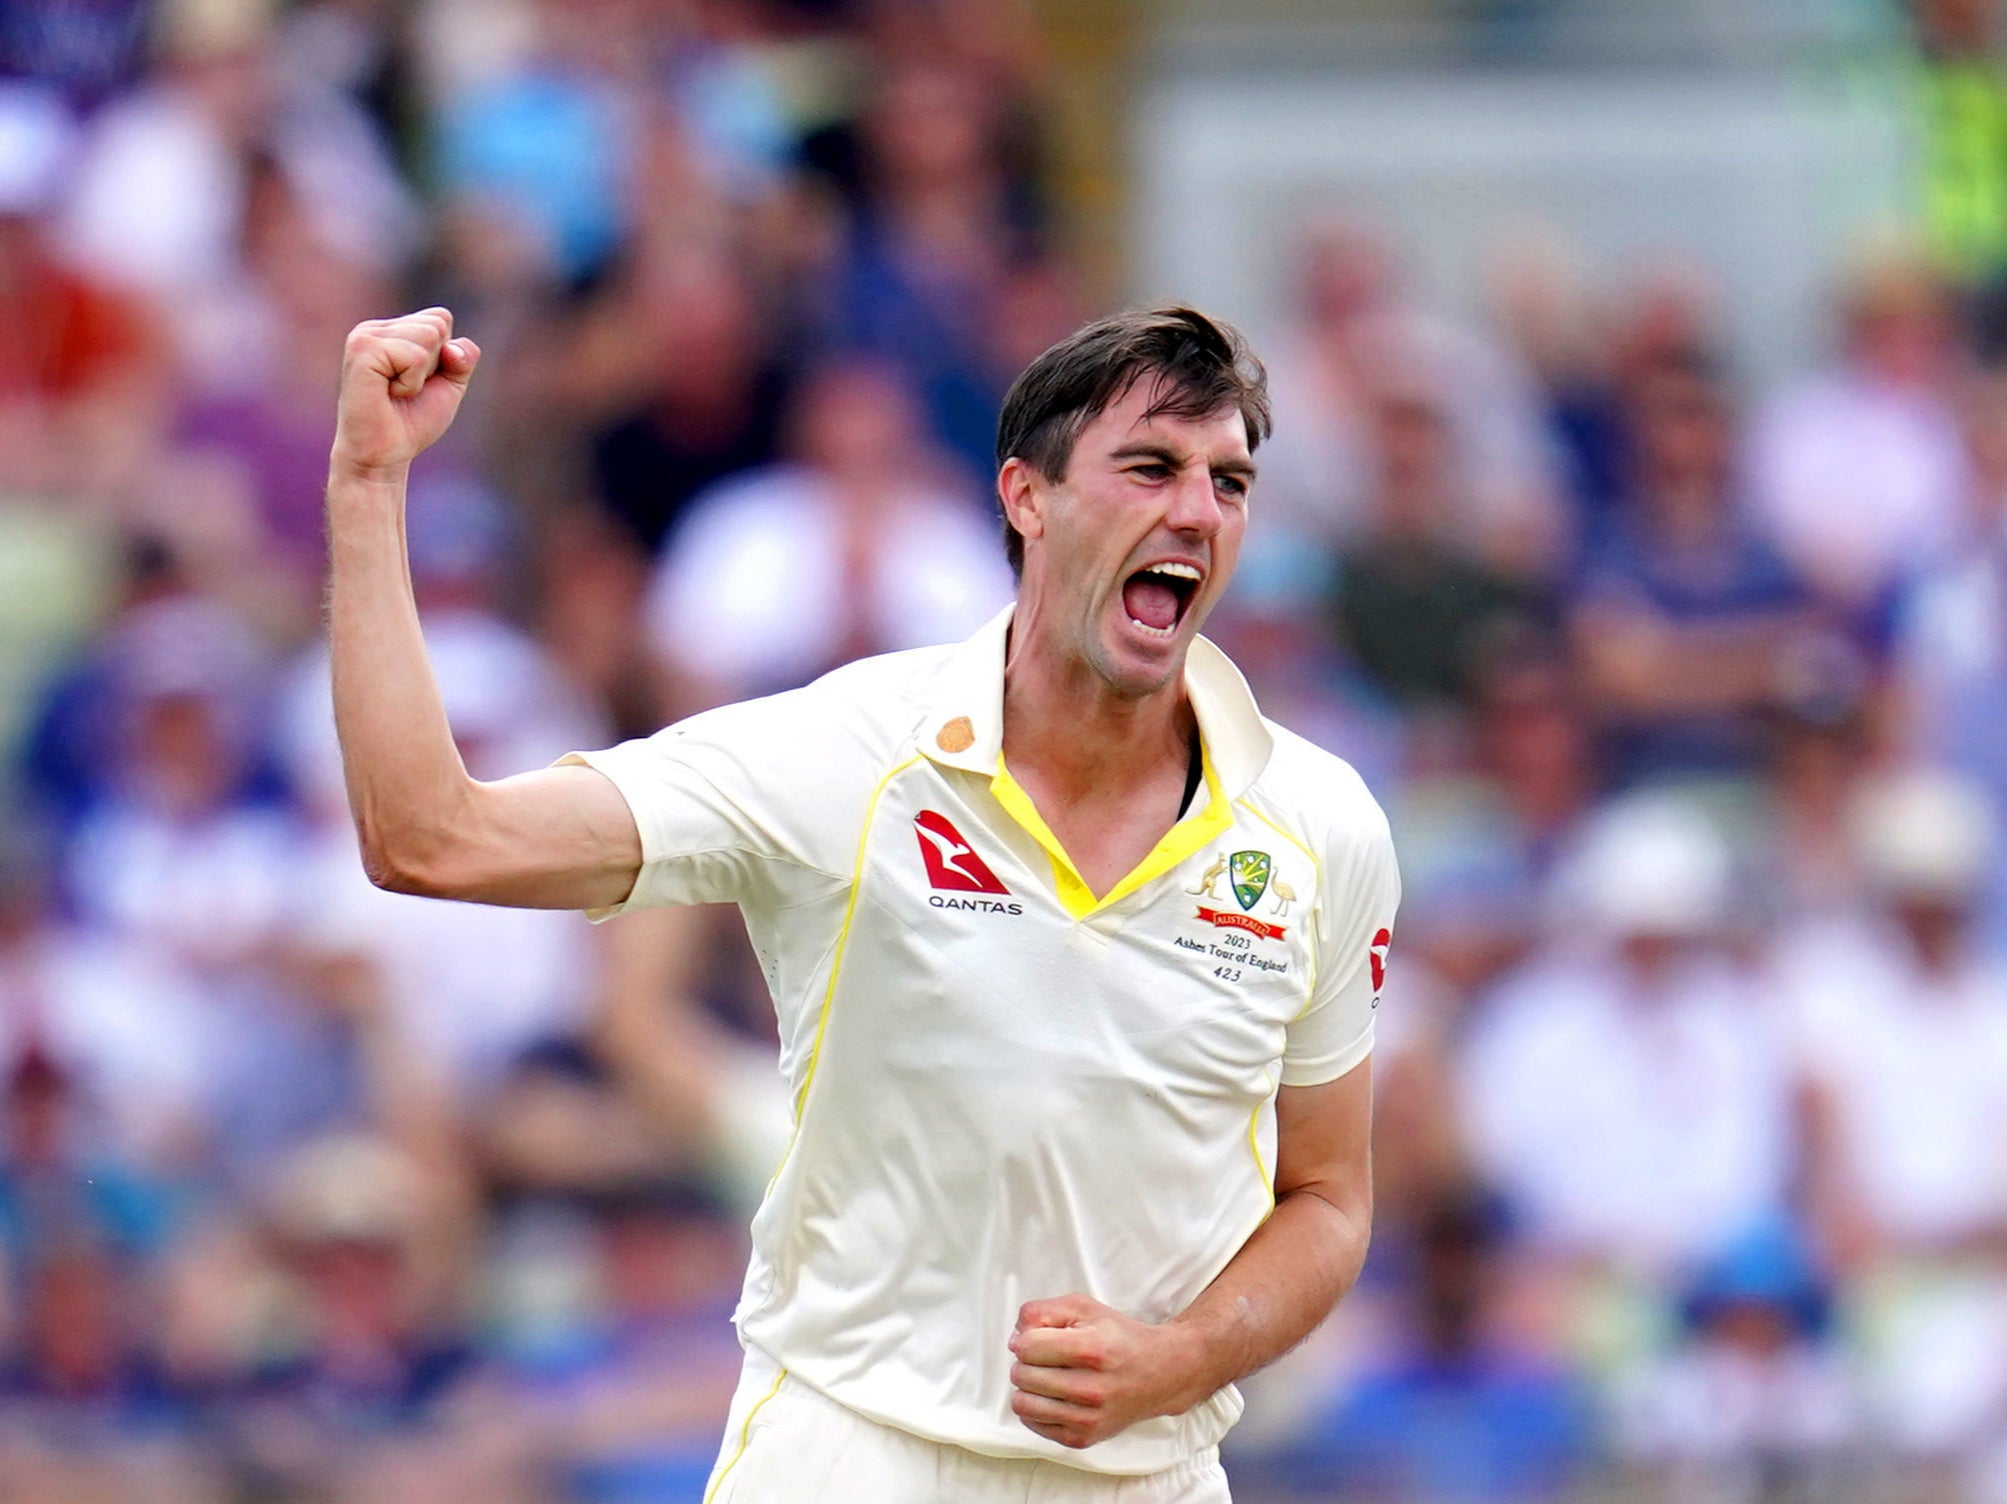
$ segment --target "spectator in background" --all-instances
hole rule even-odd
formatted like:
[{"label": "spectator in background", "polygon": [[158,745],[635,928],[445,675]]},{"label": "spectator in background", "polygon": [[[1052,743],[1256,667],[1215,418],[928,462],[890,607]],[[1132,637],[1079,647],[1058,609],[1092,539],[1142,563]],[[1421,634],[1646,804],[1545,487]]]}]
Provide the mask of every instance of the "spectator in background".
[{"label": "spectator in background", "polygon": [[1263,500],[1289,535],[1341,543],[1383,519],[1378,516],[1380,402],[1388,385],[1422,385],[1434,391],[1455,472],[1455,529],[1469,550],[1510,571],[1540,571],[1551,562],[1563,539],[1553,455],[1542,427],[1537,388],[1511,351],[1419,307],[1402,287],[1393,251],[1372,228],[1328,214],[1306,225],[1298,268],[1299,326],[1274,344],[1271,372],[1276,405],[1276,436],[1264,457]]},{"label": "spectator in background", "polygon": [[1536,635],[1497,653],[1487,667],[1479,693],[1475,739],[1476,768],[1488,784],[1499,823],[1495,835],[1509,854],[1505,860],[1518,863],[1535,879],[1550,872],[1593,809],[1601,787],[1593,737],[1578,674],[1556,644]]},{"label": "spectator in background", "polygon": [[[438,155],[439,175],[469,238],[493,235],[518,248],[548,287],[577,290],[608,270],[622,251],[644,207],[637,193],[645,141],[676,110],[660,72],[667,57],[682,51],[686,28],[679,8],[652,8],[633,0],[590,0],[585,4],[536,0],[530,8],[530,44],[497,73],[472,82],[445,100]],[[746,75],[726,97],[750,100],[757,75]],[[725,150],[723,132],[713,139]]]},{"label": "spectator in background", "polygon": [[835,278],[833,317],[835,343],[880,357],[910,373],[926,422],[941,444],[972,474],[987,475],[993,466],[994,415],[1004,387],[992,355],[989,310],[1014,266],[1037,257],[1043,216],[1028,179],[1013,176],[1004,148],[1007,99],[984,72],[944,60],[896,62],[879,82],[858,124],[860,188]]},{"label": "spectator in background", "polygon": [[601,1062],[656,1127],[662,1159],[705,1178],[752,1214],[792,1134],[793,1115],[785,1086],[772,1067],[774,1026],[770,1009],[759,1021],[760,1035],[729,1027],[705,1010],[705,986],[740,957],[743,937],[735,915],[717,907],[655,910],[599,932],[598,994],[591,1037]]},{"label": "spectator in background", "polygon": [[1858,859],[1875,902],[1864,917],[1800,927],[1782,945],[1779,976],[1798,1014],[1802,1067],[1812,1088],[1813,1207],[1824,1242],[1846,1276],[1857,1328],[1866,1335],[1868,1396],[1882,1437],[1904,1457],[1932,1464],[1940,1499],[1966,1498],[1957,1474],[1974,1463],[2007,1412],[2007,1017],[2007,965],[1982,939],[1974,919],[1997,857],[1995,812],[1980,787],[1951,775],[1923,771],[1889,775],[1866,787],[1854,812]]},{"label": "spectator in background", "polygon": [[1500,1238],[1494,1210],[1466,1188],[1447,1190],[1424,1209],[1415,1232],[1411,1292],[1396,1349],[1372,1360],[1342,1395],[1286,1448],[1259,1465],[1285,1482],[1293,1497],[1361,1499],[1416,1504],[1532,1504],[1563,1498],[1588,1475],[1595,1448],[1588,1398],[1551,1358],[1518,1346],[1497,1321]]},{"label": "spectator in background", "polygon": [[50,217],[73,161],[75,129],[55,94],[20,83],[0,83],[0,496],[81,498],[102,508],[142,463],[159,430],[158,413],[167,376],[159,333],[143,304],[68,265],[52,240]]},{"label": "spectator in background", "polygon": [[244,237],[257,162],[269,159],[298,197],[319,238],[349,261],[379,272],[400,266],[416,235],[415,210],[378,135],[354,104],[334,90],[278,92],[271,53],[271,0],[222,5],[195,0],[167,0],[155,13],[159,70],[143,87],[107,106],[91,123],[65,216],[64,243],[90,273],[149,297],[168,318],[185,369],[205,388],[220,384],[260,352],[255,305],[244,297]]},{"label": "spectator in background", "polygon": [[[1546,438],[1556,451],[1557,481],[1574,514],[1572,541],[1577,547],[1596,536],[1605,513],[1613,505],[1622,466],[1622,440],[1617,416],[1618,348],[1609,328],[1611,312],[1588,283],[1571,248],[1551,226],[1536,225],[1503,244],[1490,267],[1495,320],[1535,386]],[[1628,310],[1635,302],[1625,297],[1618,304]]]},{"label": "spectator in background", "polygon": [[294,885],[308,852],[304,827],[257,782],[266,662],[261,648],[229,613],[201,599],[170,597],[128,620],[110,669],[105,720],[109,755],[100,799],[81,818],[63,856],[65,888],[82,921],[128,946],[145,947],[168,972],[200,991],[203,1017],[196,1054],[204,1065],[204,1095],[228,1154],[237,1164],[312,1128],[341,1102],[345,1086],[321,1021],[288,983],[284,961],[300,895]]},{"label": "spectator in background", "polygon": [[1837,682],[1829,692],[1784,706],[1771,718],[1763,813],[1767,826],[1759,834],[1760,902],[1767,923],[1798,924],[1850,916],[1863,898],[1850,818],[1864,779],[1871,775],[1880,755],[1865,685]]},{"label": "spectator in background", "polygon": [[[21,774],[26,815],[66,835],[81,816],[110,797],[118,713],[129,663],[157,621],[204,615],[187,562],[158,535],[136,531],[117,540],[117,556],[105,609],[91,638],[45,683],[38,686],[38,702],[27,711]],[[223,673],[234,676],[255,668],[233,657],[245,645],[241,637],[225,632],[216,645],[231,654]]]},{"label": "spectator in background", "polygon": [[1966,290],[1982,290],[1978,333],[1982,350],[1992,359],[2001,354],[2001,277],[2007,273],[2007,81],[2001,77],[1997,7],[1988,0],[1908,0],[1917,49],[1912,74],[1921,139],[1921,209],[1933,250]]},{"label": "spectator in background", "polygon": [[1406,847],[1401,964],[1390,973],[1376,1032],[1375,1175],[1381,1246],[1403,1251],[1430,1214],[1472,1180],[1471,1133],[1456,1068],[1468,1037],[1484,1016],[1484,999],[1525,961],[1536,939],[1535,881],[1507,842],[1477,837],[1447,849],[1424,833]]},{"label": "spectator in background", "polygon": [[1887,608],[1889,593],[1912,569],[1936,556],[1964,532],[1969,486],[1954,391],[1961,356],[1948,290],[1928,264],[1914,254],[1884,252],[1858,266],[1841,294],[1841,350],[1834,365],[1789,387],[1763,411],[1752,437],[1751,486],[1756,516],[1787,561],[1833,606],[1870,621]]},{"label": "spectator in background", "polygon": [[636,408],[619,414],[591,440],[597,496],[635,545],[651,559],[661,552],[692,498],[708,486],[777,459],[781,417],[788,405],[790,374],[773,342],[765,310],[743,266],[724,254],[681,256],[667,266],[644,268],[631,305],[620,310],[620,321],[649,342],[625,386],[641,396]]},{"label": "spectator in background", "polygon": [[200,1396],[178,1390],[148,1344],[150,1290],[141,1269],[106,1245],[82,1239],[39,1249],[19,1275],[25,1317],[15,1350],[0,1367],[0,1461],[10,1488],[26,1499],[85,1498],[110,1504],[183,1504],[214,1496],[220,1484],[213,1462],[196,1449]]},{"label": "spectator in background", "polygon": [[1632,394],[1630,420],[1631,481],[1602,542],[1586,563],[1571,621],[1575,649],[1604,742],[1605,764],[1620,785],[1697,775],[1748,775],[1761,754],[1761,718],[1817,660],[1819,621],[1810,592],[1743,517],[1732,482],[1733,425],[1719,377],[1702,362],[1665,360],[1640,378]]},{"label": "spectator in background", "polygon": [[260,153],[246,165],[239,273],[232,292],[243,343],[225,368],[181,391],[174,440],[179,452],[215,467],[218,476],[206,484],[183,482],[184,495],[146,498],[146,510],[159,512],[162,531],[189,533],[186,512],[222,509],[220,494],[241,493],[249,515],[230,520],[262,571],[283,575],[293,620],[265,614],[265,623],[288,638],[303,635],[319,622],[300,608],[313,606],[321,568],[322,539],[321,500],[326,470],[325,369],[315,362],[285,358],[293,350],[337,348],[350,326],[382,302],[385,281],[367,264],[347,255],[323,235],[307,201],[276,160]]},{"label": "spectator in background", "polygon": [[236,268],[236,246],[244,199],[244,162],[258,140],[271,104],[259,9],[181,5],[154,7],[151,21],[158,70],[130,94],[112,102],[94,118],[74,185],[65,228],[69,245],[89,268],[173,307],[178,348],[185,358],[201,349]]},{"label": "spectator in background", "polygon": [[525,1050],[512,1063],[498,1089],[469,1123],[490,1189],[518,1212],[633,1183],[683,1163],[678,1152],[686,1147],[667,1141],[643,1103],[618,1088],[617,1080],[596,1055],[579,1040],[553,1038]]},{"label": "spectator in background", "polygon": [[565,1495],[579,1504],[653,1504],[669,1498],[700,1498],[717,1457],[716,1418],[732,1394],[742,1356],[728,1320],[745,1260],[737,1217],[703,1186],[658,1180],[613,1188],[588,1199],[597,1233],[602,1310],[573,1362],[542,1375],[527,1403],[549,1432]]},{"label": "spectator in background", "polygon": [[1949,546],[1928,561],[1901,602],[1897,619],[1895,665],[1902,703],[1899,721],[1904,751],[1935,763],[1945,764],[1985,783],[1997,803],[2007,796],[2007,674],[2007,373],[1995,372],[1973,382],[1968,394],[1964,426],[1971,479],[1970,526]]},{"label": "spectator in background", "polygon": [[[708,219],[718,204],[746,208],[772,195],[793,142],[780,96],[757,49],[748,43],[748,9],[729,3],[657,6],[642,0],[590,0],[590,4],[537,0],[518,14],[524,34],[501,40],[502,63],[444,87],[438,160],[458,249],[478,254],[479,238],[500,238],[551,287],[576,290],[612,270],[653,215]],[[671,137],[694,176],[681,194],[668,195],[651,179],[650,154]]]},{"label": "spectator in background", "polygon": [[14,1052],[0,1088],[0,1277],[32,1280],[44,1262],[81,1249],[138,1265],[162,1250],[174,1233],[182,1185],[119,1141],[106,1103],[82,1087],[78,1078],[49,1053],[32,1044]]},{"label": "spectator in background", "polygon": [[297,857],[297,833],[284,812],[259,800],[251,779],[257,763],[256,731],[265,665],[261,646],[227,613],[196,599],[162,603],[130,632],[122,646],[109,722],[111,759],[101,801],[86,815],[68,849],[67,893],[85,920],[154,945],[208,979],[255,959],[283,922],[285,875]]},{"label": "spectator in background", "polygon": [[476,1377],[476,1355],[467,1341],[462,1308],[465,1190],[392,1135],[346,1133],[310,1140],[283,1161],[270,1191],[269,1218],[293,1302],[292,1346],[275,1354],[229,1417],[236,1446],[265,1485],[291,1496],[365,1498],[384,1488],[408,1498],[406,1449],[420,1446],[432,1455],[424,1474],[435,1480],[459,1470],[462,1483],[478,1486],[480,1475],[446,1423]]},{"label": "spectator in background", "polygon": [[1780,1213],[1796,1160],[1790,1081],[1780,1025],[1731,947],[1735,899],[1729,850],[1700,814],[1665,795],[1634,795],[1599,812],[1555,885],[1550,945],[1494,991],[1465,1044],[1460,1071],[1475,1163],[1506,1198],[1519,1236],[1535,1259],[1568,1275],[1642,1288],[1691,1273],[1759,1221]]},{"label": "spectator in background", "polygon": [[[65,1106],[34,1122],[65,1128],[64,1141],[84,1158],[106,1160],[94,1180],[113,1198],[127,1177],[112,1170],[118,1161],[167,1174],[187,1171],[201,1147],[208,1079],[201,1053],[205,1022],[202,1000],[182,971],[142,942],[81,928],[57,913],[46,851],[16,835],[10,849],[0,849],[0,1073],[13,1073],[17,1088],[37,1083]],[[28,1147],[11,1133],[0,1151],[0,1182],[27,1163]]]},{"label": "spectator in background", "polygon": [[1700,1270],[1682,1298],[1677,1346],[1660,1361],[1650,1364],[1620,1396],[1615,1426],[1619,1448],[1640,1468],[1652,1504],[1765,1504],[1772,1500],[1848,1498],[1870,1450],[1862,1443],[1859,1392],[1831,1330],[1829,1295],[1794,1229],[1782,1223],[1753,1230]]},{"label": "spectator in background", "polygon": [[885,365],[855,358],[827,365],[804,381],[790,423],[793,459],[723,483],[694,501],[678,543],[658,568],[645,610],[655,649],[686,696],[685,708],[790,688],[855,657],[965,636],[1009,599],[1011,586],[996,526],[959,469],[929,444],[907,382]]},{"label": "spectator in background", "polygon": [[448,1478],[487,1497],[519,1498],[504,1458],[520,1463],[521,1448],[483,1439],[473,1420],[483,1367],[469,1332],[480,1231],[478,1185],[455,1106],[438,1072],[406,1034],[376,978],[365,966],[323,974],[320,998],[330,1024],[328,1046],[351,1063],[354,1090],[344,1112],[257,1165],[255,1203],[280,1282],[255,1371],[245,1377],[222,1417],[232,1447],[258,1485],[279,1493],[340,1500],[396,1497],[431,1504]]},{"label": "spectator in background", "polygon": [[1428,379],[1389,372],[1366,401],[1374,472],[1369,524],[1340,557],[1335,606],[1337,627],[1360,669],[1385,693],[1409,711],[1467,707],[1476,693],[1486,654],[1503,645],[1510,632],[1543,610],[1538,591],[1496,567],[1470,542],[1461,487],[1462,470],[1446,394]]},{"label": "spectator in background", "polygon": [[417,7],[398,6],[390,0],[298,0],[279,15],[271,43],[281,87],[292,95],[343,97],[361,110],[397,157],[400,170],[408,176],[413,165],[410,150],[427,125],[406,48]]},{"label": "spectator in background", "polygon": [[1629,482],[1632,463],[1625,411],[1638,384],[1667,363],[1680,369],[1711,362],[1724,344],[1722,293],[1704,269],[1679,256],[1648,257],[1613,290],[1588,288],[1567,247],[1549,227],[1539,226],[1504,246],[1493,266],[1493,297],[1498,323],[1537,385],[1548,440],[1555,448],[1559,484],[1571,507],[1561,541],[1576,558],[1598,546]]},{"label": "spectator in background", "polygon": [[[672,102],[675,122],[689,139],[701,171],[725,198],[737,204],[754,204],[772,195],[792,160],[796,143],[784,93],[761,43],[772,18],[754,0],[709,0],[687,8],[681,29],[667,25],[659,76]],[[655,6],[656,25],[676,13],[674,8]]]}]

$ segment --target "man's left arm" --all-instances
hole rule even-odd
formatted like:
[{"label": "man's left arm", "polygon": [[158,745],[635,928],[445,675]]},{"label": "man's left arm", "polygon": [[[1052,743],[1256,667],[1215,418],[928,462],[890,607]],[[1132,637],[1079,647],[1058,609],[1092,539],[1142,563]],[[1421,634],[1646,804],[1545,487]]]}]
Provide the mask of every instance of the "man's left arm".
[{"label": "man's left arm", "polygon": [[1013,1409],[1029,1429],[1071,1448],[1090,1446],[1150,1417],[1185,1413],[1221,1388],[1279,1358],[1309,1334],[1355,1282],[1367,1252],[1372,1208],[1370,1157],[1371,1058],[1334,1080],[1319,1085],[1283,1086],[1276,1099],[1277,1151],[1275,1210],[1187,1310],[1161,1325],[1141,1322],[1080,1294],[1035,1301],[1023,1305],[1012,1341]]}]

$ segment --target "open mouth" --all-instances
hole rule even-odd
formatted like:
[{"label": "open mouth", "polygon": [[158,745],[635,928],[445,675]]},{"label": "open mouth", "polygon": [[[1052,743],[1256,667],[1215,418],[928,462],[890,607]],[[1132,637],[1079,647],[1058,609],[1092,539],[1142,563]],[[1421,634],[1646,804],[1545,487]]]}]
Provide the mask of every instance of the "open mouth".
[{"label": "open mouth", "polygon": [[1147,634],[1168,638],[1174,635],[1201,582],[1200,572],[1195,566],[1180,562],[1162,562],[1140,569],[1125,581],[1122,594],[1124,607],[1132,623]]}]

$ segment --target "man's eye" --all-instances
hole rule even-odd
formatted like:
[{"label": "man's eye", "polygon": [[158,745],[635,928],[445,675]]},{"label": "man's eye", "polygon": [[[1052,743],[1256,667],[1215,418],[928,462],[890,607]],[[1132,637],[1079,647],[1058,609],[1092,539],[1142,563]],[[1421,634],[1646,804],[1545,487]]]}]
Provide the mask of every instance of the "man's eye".
[{"label": "man's eye", "polygon": [[1248,483],[1242,478],[1234,476],[1216,476],[1216,486],[1227,495],[1235,497],[1244,497],[1248,491]]},{"label": "man's eye", "polygon": [[1129,473],[1151,480],[1160,480],[1166,478],[1170,473],[1169,468],[1161,463],[1148,463],[1132,466]]}]

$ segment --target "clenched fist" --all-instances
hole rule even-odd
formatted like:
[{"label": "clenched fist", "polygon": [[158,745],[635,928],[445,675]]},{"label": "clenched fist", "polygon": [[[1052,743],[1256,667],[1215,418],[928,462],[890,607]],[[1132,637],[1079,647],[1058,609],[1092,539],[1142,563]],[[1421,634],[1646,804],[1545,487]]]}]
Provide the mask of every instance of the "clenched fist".
[{"label": "clenched fist", "polygon": [[1027,1428],[1075,1450],[1112,1437],[1142,1419],[1185,1412],[1211,1392],[1207,1386],[1194,1387],[1196,1366],[1189,1336],[1178,1326],[1144,1324],[1080,1293],[1023,1304],[1010,1340],[1012,1409]]},{"label": "clenched fist", "polygon": [[351,330],[345,345],[331,470],[364,477],[397,473],[442,436],[452,422],[481,353],[473,340],[453,337],[451,311],[437,306],[395,319],[366,321]]}]

